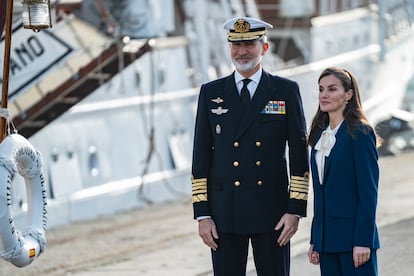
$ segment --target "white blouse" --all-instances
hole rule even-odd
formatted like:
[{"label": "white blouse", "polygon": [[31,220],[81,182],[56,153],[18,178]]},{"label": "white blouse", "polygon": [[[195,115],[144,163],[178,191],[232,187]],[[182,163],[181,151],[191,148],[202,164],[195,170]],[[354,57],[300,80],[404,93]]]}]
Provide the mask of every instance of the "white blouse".
[{"label": "white blouse", "polygon": [[336,140],[335,136],[343,121],[337,125],[334,129],[331,129],[329,125],[328,126],[322,133],[319,140],[318,141],[315,146],[316,153],[315,156],[318,172],[320,182],[321,186],[323,182],[323,176],[325,161],[325,157],[328,157],[332,149],[336,142]]}]

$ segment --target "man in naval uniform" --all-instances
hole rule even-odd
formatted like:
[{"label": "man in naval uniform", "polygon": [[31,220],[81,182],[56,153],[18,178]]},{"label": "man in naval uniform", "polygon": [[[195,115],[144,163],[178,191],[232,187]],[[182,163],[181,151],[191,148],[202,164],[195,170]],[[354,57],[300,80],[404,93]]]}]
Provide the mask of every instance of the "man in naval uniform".
[{"label": "man in naval uniform", "polygon": [[231,75],[202,85],[200,90],[195,128],[192,173],[192,197],[194,216],[199,225],[199,234],[205,244],[211,248],[214,276],[245,276],[249,241],[251,243],[257,274],[263,276],[282,276],[289,275],[290,259],[290,240],[298,228],[299,218],[305,216],[308,193],[308,155],[306,143],[306,125],[298,85],[293,81],[270,74],[262,69],[261,62],[269,47],[266,36],[267,30],[273,26],[261,20],[245,17],[231,19],[224,24],[224,28],[228,30],[228,41],[232,61],[236,69]]}]

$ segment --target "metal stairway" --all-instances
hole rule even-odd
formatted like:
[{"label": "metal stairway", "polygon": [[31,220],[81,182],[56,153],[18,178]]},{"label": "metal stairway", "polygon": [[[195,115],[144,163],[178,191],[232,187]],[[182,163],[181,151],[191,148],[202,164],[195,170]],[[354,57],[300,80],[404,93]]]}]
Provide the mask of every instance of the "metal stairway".
[{"label": "metal stairway", "polygon": [[[69,17],[56,25],[50,32],[53,36],[68,43],[72,50],[71,54],[53,65],[47,72],[20,91],[11,93],[8,107],[11,118],[15,127],[20,134],[28,138],[57,118],[73,106],[92,93],[100,86],[109,80],[127,66],[152,49],[148,40],[135,41],[136,47],[128,47],[129,51],[125,51],[125,46],[121,39],[110,38],[100,33],[91,26],[75,17]],[[18,75],[13,77],[18,79]]]}]

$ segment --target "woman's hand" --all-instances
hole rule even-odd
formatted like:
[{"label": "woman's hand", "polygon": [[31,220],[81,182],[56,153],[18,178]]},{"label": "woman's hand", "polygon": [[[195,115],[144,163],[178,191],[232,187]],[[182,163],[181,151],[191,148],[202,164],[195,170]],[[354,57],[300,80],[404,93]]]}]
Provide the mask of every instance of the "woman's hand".
[{"label": "woman's hand", "polygon": [[370,258],[371,249],[368,247],[355,246],[353,249],[353,259],[355,268],[357,268],[362,265],[366,263]]},{"label": "woman's hand", "polygon": [[311,244],[308,251],[308,256],[310,263],[315,264],[313,265],[318,265],[320,262],[319,253],[315,251],[313,251],[313,245]]}]

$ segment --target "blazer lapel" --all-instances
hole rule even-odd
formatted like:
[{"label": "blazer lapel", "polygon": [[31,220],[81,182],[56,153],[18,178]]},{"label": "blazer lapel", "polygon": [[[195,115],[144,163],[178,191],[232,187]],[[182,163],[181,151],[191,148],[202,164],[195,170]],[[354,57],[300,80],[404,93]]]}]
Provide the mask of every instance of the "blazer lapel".
[{"label": "blazer lapel", "polygon": [[330,167],[332,163],[332,160],[336,153],[340,144],[344,141],[344,137],[346,134],[346,124],[347,123],[343,122],[338,130],[338,131],[335,136],[336,140],[335,144],[331,151],[329,155],[325,160],[324,173],[324,178],[325,180],[327,175],[328,175]]},{"label": "blazer lapel", "polygon": [[269,75],[263,70],[262,76],[257,88],[251,101],[247,109],[242,117],[242,120],[239,128],[236,133],[236,139],[238,139],[248,128],[257,118],[260,114],[260,111],[264,108],[266,104],[269,100],[275,93],[276,89],[270,87],[269,80]]},{"label": "blazer lapel", "polygon": [[231,106],[235,109],[236,113],[243,114],[239,112],[245,111],[244,110],[243,103],[242,103],[240,95],[238,94],[236,85],[234,79],[234,73],[227,77],[224,88],[225,93],[228,94],[228,98],[230,99]]},{"label": "blazer lapel", "polygon": [[[315,185],[315,186],[320,187],[322,183],[321,183],[318,171],[318,165],[316,159],[316,152],[317,152],[314,146],[313,146],[311,150],[311,170],[317,173],[313,174],[317,176],[313,179],[311,180],[314,182],[319,185]],[[319,131],[318,135],[315,141],[318,141],[320,138],[323,131]]]},{"label": "blazer lapel", "polygon": [[234,124],[240,124],[243,119],[243,118],[245,111],[240,97],[237,91],[237,88],[234,81],[234,73],[232,74],[226,78],[224,88],[224,93],[226,101],[226,106],[232,110],[233,111],[229,113],[231,117],[230,117]]},{"label": "blazer lapel", "polygon": [[314,186],[318,187],[322,186],[321,185],[318,173],[318,169],[316,160],[315,155],[316,155],[316,151],[314,147],[312,147],[311,152],[311,157],[310,161],[311,169],[313,172],[316,172],[316,174],[312,174],[317,176],[313,178],[312,177],[312,181],[317,185]]}]

